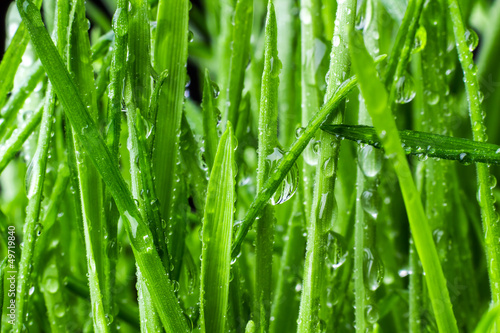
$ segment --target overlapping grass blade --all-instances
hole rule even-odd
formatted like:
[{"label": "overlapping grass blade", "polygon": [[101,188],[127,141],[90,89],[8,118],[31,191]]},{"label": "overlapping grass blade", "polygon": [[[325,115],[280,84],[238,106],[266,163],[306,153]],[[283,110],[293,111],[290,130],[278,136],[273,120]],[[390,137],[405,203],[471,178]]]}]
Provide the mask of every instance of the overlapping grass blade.
[{"label": "overlapping grass blade", "polygon": [[178,158],[179,136],[187,75],[186,68],[188,48],[188,20],[189,2],[185,0],[176,0],[172,1],[160,0],[158,4],[157,21],[154,55],[154,67],[158,74],[168,69],[168,76],[165,81],[158,99],[158,114],[156,118],[156,129],[153,156],[153,169],[156,176],[156,186],[163,189],[158,194],[162,218],[169,222],[168,231],[170,236],[168,241],[169,251],[173,254],[172,262],[174,266],[173,278],[178,279],[182,257],[184,223],[173,218],[172,208],[175,201],[175,179],[177,170],[176,166]]},{"label": "overlapping grass blade", "polygon": [[[403,148],[405,153],[425,157],[431,157],[443,159],[459,161],[466,164],[477,163],[500,164],[500,146],[489,143],[454,137],[418,131],[406,130],[398,131]],[[368,144],[383,150],[382,140],[378,137],[375,127],[360,125],[323,125],[321,129],[335,135],[360,143]]]},{"label": "overlapping grass blade", "polygon": [[204,141],[205,159],[208,169],[211,170],[216,153],[218,145],[217,125],[221,116],[219,109],[216,107],[214,95],[214,84],[210,78],[208,70],[206,68],[204,78],[202,107],[203,113],[203,131]]},{"label": "overlapping grass blade", "polygon": [[80,98],[76,87],[65,68],[59,55],[43,25],[39,11],[30,1],[18,1],[17,4],[22,17],[28,28],[35,48],[60,100],[66,114],[82,144],[106,184],[116,203],[132,246],[138,265],[142,270],[147,286],[151,293],[156,307],[164,326],[175,332],[184,332],[188,331],[186,322],[173,291],[173,288],[166,274],[156,250],[152,246],[152,235],[142,218],[135,204],[132,196],[94,122],[87,111]]},{"label": "overlapping grass blade", "polygon": [[220,140],[210,176],[203,222],[202,246],[201,283],[200,305],[201,325],[202,332],[227,332],[227,315],[229,295],[229,287],[231,264],[231,254],[230,254],[234,216],[235,188],[235,178],[236,174],[234,156],[236,145],[231,126],[229,122]]},{"label": "overlapping grass blade", "polygon": [[354,69],[359,76],[361,91],[375,128],[382,140],[385,148],[385,154],[389,157],[395,168],[400,184],[415,244],[417,250],[425,272],[431,301],[434,311],[439,314],[436,319],[440,332],[458,332],[456,321],[454,316],[446,283],[426,216],[419,195],[414,183],[399,137],[396,125],[390,109],[388,95],[383,85],[378,78],[374,63],[367,51],[360,36],[355,33],[351,34],[350,50]]}]

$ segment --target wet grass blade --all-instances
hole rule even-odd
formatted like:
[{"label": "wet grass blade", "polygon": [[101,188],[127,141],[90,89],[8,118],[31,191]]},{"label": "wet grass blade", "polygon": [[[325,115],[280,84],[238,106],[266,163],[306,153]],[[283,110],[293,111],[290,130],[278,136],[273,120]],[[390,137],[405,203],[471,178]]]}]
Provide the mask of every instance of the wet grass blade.
[{"label": "wet grass blade", "polygon": [[[464,80],[468,102],[471,126],[474,140],[482,142],[487,141],[486,130],[484,119],[484,113],[482,102],[483,97],[477,77],[477,68],[474,62],[472,52],[476,46],[473,41],[475,34],[466,41],[467,35],[476,33],[465,28],[460,7],[458,1],[454,0],[447,0],[450,17],[453,24],[456,46],[460,62],[463,70]],[[493,302],[500,305],[500,248],[498,245],[498,240],[500,236],[499,217],[494,204],[495,200],[492,192],[493,184],[491,172],[488,165],[482,164],[477,164],[478,193],[477,198],[481,209],[486,249],[489,276]],[[500,327],[500,319],[496,324]]]},{"label": "wet grass blade", "polygon": [[[467,139],[410,130],[402,130],[398,131],[404,151],[405,153],[423,157],[431,157],[449,160],[455,160],[466,164],[475,163],[500,164],[500,146],[484,142],[475,141]],[[340,125],[323,125],[321,129],[337,136],[360,143],[368,144],[380,149],[383,149],[382,141],[377,134],[375,128],[370,126]]]},{"label": "wet grass blade", "polygon": [[426,275],[430,298],[435,312],[441,314],[435,317],[440,332],[458,332],[447,287],[436,249],[419,194],[413,181],[410,169],[403,150],[395,122],[389,104],[388,95],[383,84],[379,81],[373,60],[366,50],[361,35],[351,33],[350,50],[354,69],[359,76],[361,91],[375,128],[378,134],[383,134],[382,138],[385,149],[385,153],[393,164],[398,177],[416,247]]},{"label": "wet grass blade", "polygon": [[234,152],[236,148],[232,127],[229,122],[226,129],[221,137],[210,176],[203,222],[202,247],[200,310],[202,332],[227,332],[226,326],[229,294],[229,285],[231,265],[231,256],[230,252],[234,217],[235,185],[236,171],[234,167]]},{"label": "wet grass blade", "polygon": [[102,137],[80,98],[76,87],[65,67],[41,20],[40,11],[29,1],[18,1],[17,4],[24,22],[25,22],[31,35],[34,46],[51,81],[67,116],[79,139],[108,188],[116,203],[132,246],[138,265],[142,271],[163,325],[174,332],[188,332],[187,324],[174,293],[173,288],[167,276],[158,254],[152,245],[152,235],[140,214],[131,194]]},{"label": "wet grass blade", "polygon": [[210,78],[208,70],[206,69],[204,78],[202,107],[203,113],[203,125],[204,147],[205,151],[204,155],[208,170],[211,170],[218,146],[217,126],[221,116],[219,109],[216,106],[214,92],[214,84]]}]

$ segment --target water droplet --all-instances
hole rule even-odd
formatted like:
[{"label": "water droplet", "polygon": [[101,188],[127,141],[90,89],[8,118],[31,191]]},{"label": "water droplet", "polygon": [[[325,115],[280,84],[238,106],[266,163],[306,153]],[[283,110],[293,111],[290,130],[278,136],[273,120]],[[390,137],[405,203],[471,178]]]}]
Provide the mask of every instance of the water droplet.
[{"label": "water droplet", "polygon": [[348,256],[348,249],[347,244],[343,236],[333,231],[329,231],[327,234],[326,251],[326,264],[332,278],[335,270],[342,266],[345,262]]},{"label": "water droplet", "polygon": [[338,35],[334,35],[333,38],[332,43],[334,47],[338,47],[340,44],[340,36]]},{"label": "water droplet", "polygon": [[54,306],[54,313],[56,317],[62,318],[66,312],[66,309],[64,305],[65,304],[57,303]]},{"label": "water droplet", "polygon": [[382,166],[383,154],[381,150],[377,149],[370,145],[366,145],[358,151],[358,162],[362,172],[367,177],[372,178],[376,176],[380,171]]},{"label": "water droplet", "polygon": [[281,71],[282,66],[282,62],[280,60],[277,56],[277,54],[275,55],[273,55],[270,60],[270,73],[271,77],[276,78],[278,77]]},{"label": "water droplet", "polygon": [[39,150],[37,149],[27,169],[25,177],[25,182],[26,194],[28,199],[32,198],[35,194],[37,190],[38,184],[38,179],[40,176],[39,155]]},{"label": "water droplet", "polygon": [[374,305],[367,305],[365,309],[365,313],[366,319],[370,324],[374,324],[378,321],[379,317],[379,313],[377,307]]},{"label": "water droplet", "polygon": [[[274,194],[271,199],[271,204],[276,205],[281,204],[289,200],[295,193],[298,185],[298,181],[299,173],[297,164],[295,163],[292,167],[276,190]],[[275,172],[275,168],[283,158],[285,154],[284,151],[276,147],[272,154],[268,155],[266,159],[266,163],[268,163],[268,169],[270,173]]]},{"label": "water droplet", "polygon": [[190,29],[188,32],[188,42],[192,42],[194,39],[194,34]]},{"label": "water droplet", "polygon": [[[212,81],[211,80],[211,85],[213,97],[214,99],[218,98],[218,97],[220,93],[220,89],[216,82]],[[219,112],[220,114],[220,111]]]},{"label": "water droplet", "polygon": [[475,50],[478,44],[479,40],[479,39],[476,32],[472,29],[467,29],[465,32],[465,39],[467,44],[470,51],[471,52]]},{"label": "water droplet", "polygon": [[180,285],[178,281],[174,280],[172,281],[173,291],[175,292],[179,291],[180,287]]},{"label": "water droplet", "polygon": [[368,190],[367,190],[362,193],[360,200],[361,198],[361,203],[362,207],[366,213],[367,213],[374,218],[372,219],[377,219],[378,214],[379,200],[379,196],[375,192]]},{"label": "water droplet", "polygon": [[439,101],[440,99],[439,94],[433,91],[428,90],[426,91],[425,92],[426,102],[430,105],[436,105]]},{"label": "water droplet", "polygon": [[44,284],[44,289],[50,293],[55,293],[58,291],[59,287],[59,283],[57,279],[58,278],[49,277],[45,279]]},{"label": "water droplet", "polygon": [[416,32],[414,44],[412,52],[413,54],[421,52],[425,47],[426,45],[427,38],[427,34],[426,30],[424,26],[419,26],[419,27]]},{"label": "water droplet", "polygon": [[365,287],[370,290],[374,291],[381,285],[384,275],[384,267],[381,261],[378,256],[373,253],[375,252],[368,248],[365,248],[364,251],[363,265],[364,281]]},{"label": "water droplet", "polygon": [[416,92],[414,82],[412,76],[407,73],[398,79],[396,83],[396,103],[401,104],[405,104],[411,102],[415,96]]},{"label": "water droplet", "polygon": [[295,133],[297,140],[302,134],[303,133],[304,133],[305,128],[303,127],[299,127],[296,129],[296,133]]},{"label": "water droplet", "polygon": [[304,25],[306,25],[311,24],[312,20],[311,14],[309,8],[302,8],[299,15],[300,17],[300,19]]}]

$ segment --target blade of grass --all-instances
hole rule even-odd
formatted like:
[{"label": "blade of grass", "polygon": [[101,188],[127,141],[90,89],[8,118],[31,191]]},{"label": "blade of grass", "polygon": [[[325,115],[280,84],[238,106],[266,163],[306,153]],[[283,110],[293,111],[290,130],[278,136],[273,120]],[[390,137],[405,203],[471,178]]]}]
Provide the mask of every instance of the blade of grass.
[{"label": "blade of grass", "polygon": [[419,254],[425,272],[431,300],[440,332],[458,332],[456,321],[454,317],[446,283],[436,250],[432,236],[422,204],[414,183],[411,174],[399,137],[395,122],[389,107],[388,95],[383,85],[378,79],[374,63],[364,46],[360,35],[352,34],[350,47],[353,64],[353,68],[360,77],[360,83],[361,91],[377,132],[382,138],[386,154],[393,164],[399,180],[416,248]]},{"label": "blade of grass", "polygon": [[[327,232],[332,229],[336,221],[335,183],[337,175],[337,166],[340,148],[340,140],[329,134],[323,132],[319,133],[319,157],[317,162],[315,182],[307,236],[307,244],[303,284],[298,323],[298,332],[302,333],[320,330],[321,322],[328,320],[321,308],[326,309],[326,303],[322,297],[327,289],[324,280]],[[347,0],[338,3],[335,24],[332,41],[332,46],[325,99],[326,100],[332,97],[350,72],[350,59],[348,46],[349,32],[354,26],[357,0]],[[340,124],[343,120],[345,105],[338,106],[339,112],[326,119],[327,123]],[[308,98],[307,94],[303,100]]]},{"label": "blade of grass", "polygon": [[230,252],[234,217],[235,187],[235,179],[236,171],[234,165],[234,152],[236,148],[231,124],[227,123],[226,130],[220,139],[209,181],[203,224],[202,244],[201,285],[200,302],[201,328],[202,332],[225,332],[228,305],[231,256]]},{"label": "blade of grass", "polygon": [[[74,129],[73,138],[76,158],[79,187],[83,217],[83,227],[88,269],[88,275],[91,294],[94,329],[103,332],[110,332],[107,318],[110,314],[110,305],[103,298],[104,287],[109,276],[103,269],[108,258],[100,254],[105,252],[103,245],[103,234],[107,234],[106,230],[101,230],[104,226],[103,216],[102,183],[96,169],[92,164],[90,157],[86,154]],[[76,83],[82,100],[94,122],[98,123],[98,113],[95,92],[94,74],[90,58],[91,54],[87,19],[85,15],[85,6],[83,0],[73,0],[71,4],[71,10],[69,18],[68,37],[68,68]]]},{"label": "blade of grass", "polygon": [[24,125],[24,126],[20,128],[15,130],[12,134],[0,147],[0,174],[9,163],[16,155],[22,149],[23,145],[28,138],[34,131],[40,123],[42,118],[43,110],[43,106],[38,109]]},{"label": "blade of grass", "polygon": [[[12,88],[15,75],[20,64],[30,38],[27,30],[24,24],[22,22],[17,29],[4,55],[0,64],[0,106],[3,106],[8,93]],[[35,3],[39,9],[43,0],[36,0]]]},{"label": "blade of grass", "polygon": [[500,305],[496,305],[485,313],[474,331],[474,333],[492,332],[491,329],[493,328],[493,324],[497,321],[500,314]]},{"label": "blade of grass", "polygon": [[220,102],[222,105],[224,118],[231,122],[236,127],[238,119],[238,115],[239,107],[242,96],[244,78],[245,70],[249,60],[250,36],[251,36],[253,17],[253,0],[238,0],[236,3],[231,32],[231,52],[228,72],[229,76],[227,80],[227,87],[223,87],[228,91],[221,97]]},{"label": "blade of grass", "polygon": [[29,1],[18,1],[17,4],[24,22],[27,26],[36,50],[60,100],[66,114],[82,144],[102,177],[114,198],[122,218],[138,264],[144,274],[147,286],[151,293],[157,310],[164,326],[173,332],[188,332],[187,324],[174,294],[172,286],[168,278],[157,253],[151,246],[152,235],[144,221],[143,221],[131,194],[100,134],[82,102],[75,86],[43,25],[38,9]]},{"label": "blade of grass", "polygon": [[156,187],[163,189],[158,194],[161,210],[161,216],[167,222],[169,251],[173,254],[172,262],[175,271],[172,277],[176,279],[179,272],[182,259],[182,251],[177,251],[178,247],[183,247],[184,237],[179,237],[184,229],[184,223],[173,219],[172,207],[175,202],[175,188],[176,166],[178,157],[179,137],[186,81],[186,70],[188,43],[188,16],[189,0],[176,0],[172,1],[160,0],[158,5],[157,26],[155,39],[154,66],[158,74],[167,69],[169,74],[164,83],[158,101],[158,114],[156,120],[156,130],[153,155],[154,171],[156,178]]},{"label": "blade of grass", "polygon": [[[262,75],[261,96],[259,114],[257,190],[261,190],[270,172],[273,161],[273,155],[278,146],[277,132],[278,124],[278,96],[279,76],[281,69],[281,63],[278,57],[277,44],[277,28],[275,11],[273,1],[268,0],[265,28],[265,44],[264,67]],[[254,310],[256,329],[260,332],[267,332],[269,328],[271,307],[272,258],[274,239],[275,212],[273,206],[269,204],[263,208],[263,212],[257,224],[256,250],[255,291],[256,295],[255,299],[256,305]]]},{"label": "blade of grass", "polygon": [[[500,164],[500,146],[489,143],[462,138],[453,137],[425,132],[408,130],[402,130],[398,132],[405,153],[420,156],[426,156],[449,160],[455,160],[466,164],[477,163]],[[360,143],[368,144],[380,149],[384,148],[381,140],[374,127],[362,125],[323,125],[321,129],[335,135]]]},{"label": "blade of grass", "polygon": [[211,80],[207,68],[205,72],[203,90],[203,98],[201,106],[203,110],[203,123],[204,145],[204,154],[206,163],[209,171],[211,170],[216,153],[218,144],[217,126],[221,115],[215,104],[214,85]]},{"label": "blade of grass", "polygon": [[4,137],[8,128],[9,128],[15,119],[19,111],[23,106],[26,100],[30,95],[44,76],[45,73],[43,68],[39,62],[37,62],[30,71],[23,83],[20,84],[19,88],[15,91],[9,99],[6,104],[2,109],[1,114],[3,120],[0,124],[0,138]]},{"label": "blade of grass", "polygon": [[16,304],[16,319],[14,330],[20,333],[25,325],[28,302],[28,290],[30,289],[32,282],[31,276],[32,260],[38,232],[41,232],[40,214],[44,183],[50,144],[55,104],[55,94],[50,85],[47,90],[40,131],[37,146],[37,150],[31,162],[26,175],[26,193],[29,200],[27,209],[26,220],[24,226],[24,235],[23,246],[19,263],[19,267],[17,283]]},{"label": "blade of grass", "polygon": [[[486,142],[486,128],[484,124],[484,113],[481,100],[482,95],[476,74],[477,74],[477,68],[473,60],[473,56],[472,52],[474,47],[470,45],[466,39],[466,30],[459,5],[456,0],[447,0],[449,12],[453,27],[458,55],[463,70],[465,86],[467,95],[473,137],[475,141]],[[492,192],[492,176],[488,165],[482,164],[477,164],[478,195],[477,196],[481,210],[486,248],[488,270],[493,303],[500,304],[500,248],[498,245],[498,240],[500,236],[499,223],[499,219],[494,204],[494,198]],[[500,320],[497,325],[500,325]]]}]

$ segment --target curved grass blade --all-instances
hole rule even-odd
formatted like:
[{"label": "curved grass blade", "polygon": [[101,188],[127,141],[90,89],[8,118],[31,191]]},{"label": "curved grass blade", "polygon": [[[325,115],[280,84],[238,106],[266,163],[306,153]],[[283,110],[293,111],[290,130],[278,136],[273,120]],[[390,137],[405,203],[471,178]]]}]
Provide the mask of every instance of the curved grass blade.
[{"label": "curved grass blade", "polygon": [[0,147],[0,174],[9,163],[16,155],[22,148],[23,145],[30,135],[34,132],[35,128],[39,125],[42,118],[43,110],[43,106],[34,113],[30,119],[26,122],[22,128],[14,130],[12,134]]},{"label": "curved grass blade", "polygon": [[474,333],[483,333],[492,332],[491,329],[492,327],[493,329],[493,325],[500,315],[500,305],[497,305],[492,308],[491,308],[485,313],[476,327],[474,331]]},{"label": "curved grass blade", "polygon": [[200,308],[202,332],[226,332],[226,323],[229,293],[229,285],[231,265],[231,257],[230,253],[234,216],[235,188],[235,177],[236,173],[234,161],[235,141],[231,124],[227,123],[226,130],[221,137],[210,176],[203,222],[201,278]]},{"label": "curved grass blade", "polygon": [[[475,163],[483,163],[500,165],[500,145],[495,145],[490,143],[475,141],[469,139],[453,137],[417,131],[407,130],[400,130],[399,134],[404,152],[408,154],[419,156],[425,156],[443,159],[459,161],[466,164]],[[360,143],[368,144],[378,148],[383,149],[382,142],[376,132],[375,128],[370,126],[357,125],[325,125],[320,128],[329,133]]]},{"label": "curved grass blade", "polygon": [[129,190],[102,137],[80,98],[76,87],[62,61],[44,26],[38,8],[29,1],[16,1],[23,20],[29,31],[36,51],[51,81],[67,116],[75,132],[115,200],[118,209],[124,222],[124,226],[129,237],[136,260],[145,278],[146,284],[151,293],[156,308],[165,327],[174,332],[188,332],[188,327],[186,321],[157,252],[152,245],[152,235],[146,224],[142,219],[137,207]]},{"label": "curved grass blade", "polygon": [[447,286],[436,249],[419,194],[413,181],[410,169],[403,150],[395,122],[389,106],[390,100],[383,84],[379,81],[373,60],[366,50],[361,36],[353,33],[350,39],[350,50],[352,58],[353,67],[360,78],[360,85],[362,94],[371,117],[378,134],[382,134],[382,140],[385,147],[385,152],[393,164],[400,183],[400,187],[402,192],[414,241],[425,272],[431,301],[433,307],[440,332],[459,332],[453,312]]}]

